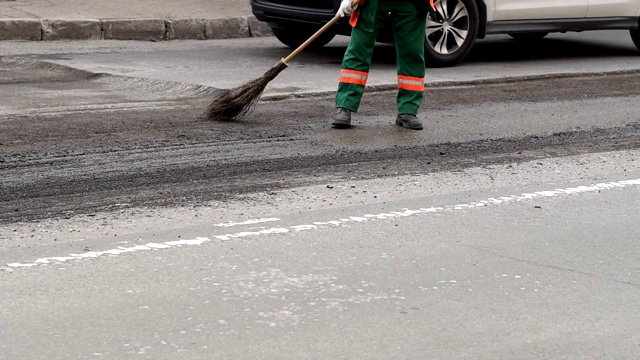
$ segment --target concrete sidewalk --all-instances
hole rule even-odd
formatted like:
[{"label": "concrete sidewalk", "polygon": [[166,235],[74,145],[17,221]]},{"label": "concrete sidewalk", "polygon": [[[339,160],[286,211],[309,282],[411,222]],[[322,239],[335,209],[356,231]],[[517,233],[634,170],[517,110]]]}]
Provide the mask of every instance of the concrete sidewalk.
[{"label": "concrete sidewalk", "polygon": [[219,39],[266,36],[273,35],[266,24],[259,22],[252,16],[249,0],[111,0],[107,1],[89,0],[0,0],[0,40],[20,40],[43,41],[56,40],[98,40],[102,39],[159,41],[178,39]]}]

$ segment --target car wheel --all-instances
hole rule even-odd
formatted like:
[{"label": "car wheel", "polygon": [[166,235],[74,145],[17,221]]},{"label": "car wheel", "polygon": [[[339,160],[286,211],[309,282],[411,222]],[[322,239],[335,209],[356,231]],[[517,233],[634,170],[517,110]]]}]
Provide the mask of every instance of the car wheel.
[{"label": "car wheel", "polygon": [[470,51],[477,37],[479,25],[479,13],[475,0],[436,0],[435,5],[438,14],[437,18],[430,14],[427,18],[426,34],[425,41],[425,62],[428,67],[442,67],[453,66],[462,60]]},{"label": "car wheel", "polygon": [[548,32],[533,32],[529,33],[508,33],[509,37],[510,36],[516,40],[525,42],[530,41],[534,41],[539,40],[543,38],[548,35]]},{"label": "car wheel", "polygon": [[[271,29],[278,40],[284,44],[292,48],[297,48],[312,36],[318,29],[298,27],[280,27]],[[329,30],[327,30],[308,46],[308,48],[320,48],[327,44],[335,37],[336,33]]]},{"label": "car wheel", "polygon": [[631,29],[630,32],[632,39],[638,50],[640,50],[640,28],[638,29]]}]

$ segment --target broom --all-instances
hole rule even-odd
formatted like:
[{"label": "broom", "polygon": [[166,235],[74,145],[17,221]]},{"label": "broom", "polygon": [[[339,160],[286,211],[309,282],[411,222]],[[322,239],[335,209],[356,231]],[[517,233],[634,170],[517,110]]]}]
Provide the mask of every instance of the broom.
[{"label": "broom", "polygon": [[[261,77],[239,86],[231,89],[218,89],[213,93],[214,99],[209,105],[206,110],[206,117],[211,120],[220,121],[228,121],[238,119],[248,114],[258,101],[268,83],[287,67],[289,62],[318,37],[342,18],[337,14],[327,23],[296,49],[289,55],[281,60]],[[360,0],[354,0],[351,7],[354,8],[359,4]]]}]

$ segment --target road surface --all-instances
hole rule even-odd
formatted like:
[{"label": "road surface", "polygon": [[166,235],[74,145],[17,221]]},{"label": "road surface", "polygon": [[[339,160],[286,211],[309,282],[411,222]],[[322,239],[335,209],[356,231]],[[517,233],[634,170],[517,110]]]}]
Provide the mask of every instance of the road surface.
[{"label": "road surface", "polygon": [[[155,77],[132,78],[113,73],[96,74],[82,66],[69,68],[58,62],[101,57],[90,51],[55,55],[69,60],[41,62],[50,52],[14,55],[1,63],[0,179],[0,353],[7,359],[151,358],[156,359],[268,358],[563,359],[590,358],[635,359],[640,355],[640,270],[638,266],[640,195],[639,107],[640,73],[629,67],[615,73],[499,80],[501,72],[484,67],[488,80],[434,84],[426,90],[425,131],[410,131],[393,126],[394,93],[383,89],[368,94],[352,130],[338,131],[326,126],[334,105],[330,92],[300,92],[297,96],[267,98],[242,122],[212,122],[201,117],[212,88],[196,82],[171,83]],[[522,67],[528,71],[562,68],[562,59],[533,60]],[[626,63],[626,53],[607,60],[589,52],[580,61]],[[508,67],[517,68],[518,59],[507,59]],[[136,58],[127,50],[121,50],[123,58]],[[243,53],[243,46],[223,44]]]}]

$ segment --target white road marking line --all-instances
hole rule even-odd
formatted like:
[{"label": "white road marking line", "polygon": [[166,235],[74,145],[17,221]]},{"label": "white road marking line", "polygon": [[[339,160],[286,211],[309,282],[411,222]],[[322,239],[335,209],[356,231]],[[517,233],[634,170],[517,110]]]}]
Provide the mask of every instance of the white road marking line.
[{"label": "white road marking line", "polygon": [[[216,235],[212,238],[222,241],[227,241],[235,239],[269,234],[307,231],[329,226],[339,226],[349,223],[357,223],[413,216],[419,214],[438,213],[442,212],[463,210],[535,199],[571,195],[640,185],[640,179],[595,184],[588,186],[582,186],[559,189],[492,198],[476,202],[438,207],[422,208],[413,210],[409,209],[376,214],[368,214],[361,216],[352,216],[338,220],[313,222],[312,224],[306,224],[275,228],[274,227],[257,231],[246,231],[233,234]],[[119,255],[132,252],[160,249],[167,249],[184,246],[202,245],[213,240],[207,237],[199,237],[191,240],[179,240],[160,243],[148,243],[144,245],[138,245],[131,247],[121,247],[104,251],[94,251],[78,254],[71,254],[63,256],[40,258],[32,262],[24,263],[8,263],[8,267],[13,268],[32,267],[44,264],[65,262],[71,260],[79,260],[89,258],[96,258],[106,255]],[[280,220],[275,218],[268,219],[250,220],[243,222],[232,222],[225,225],[218,224],[215,226],[230,226]]]},{"label": "white road marking line", "polygon": [[226,223],[221,223],[215,224],[212,226],[221,227],[229,227],[241,225],[248,225],[261,223],[279,221],[282,219],[276,218],[264,218],[262,219],[255,219],[239,222],[235,222],[231,221]]}]

